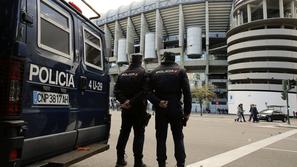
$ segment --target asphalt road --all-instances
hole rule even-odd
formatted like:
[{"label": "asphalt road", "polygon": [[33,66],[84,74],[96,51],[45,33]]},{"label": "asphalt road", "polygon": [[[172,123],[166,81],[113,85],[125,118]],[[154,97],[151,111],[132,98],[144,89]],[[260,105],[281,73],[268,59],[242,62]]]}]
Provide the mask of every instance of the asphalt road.
[{"label": "asphalt road", "polygon": [[[283,127],[287,125],[281,122],[266,123],[268,122],[253,123],[249,122],[242,123],[234,122],[234,116],[218,115],[205,115],[203,116],[192,114],[187,126],[184,130],[185,140],[185,144],[187,156],[186,162],[188,166],[199,167],[225,166],[228,167],[295,167],[297,166],[297,131],[296,126],[290,127]],[[109,139],[110,149],[107,151],[89,158],[70,167],[114,167],[116,159],[116,144],[121,122],[120,112],[112,111],[112,123],[110,141]],[[154,116],[146,129],[144,151],[144,162],[150,167],[156,167],[157,163],[155,154],[156,150],[156,145],[154,124]],[[174,148],[171,132],[169,129],[167,143],[167,167],[174,167],[176,163],[173,152]],[[132,151],[133,133],[132,131],[126,149],[127,159],[128,163],[127,167],[133,167],[133,155]],[[297,125],[296,119],[291,121],[292,125]]]}]

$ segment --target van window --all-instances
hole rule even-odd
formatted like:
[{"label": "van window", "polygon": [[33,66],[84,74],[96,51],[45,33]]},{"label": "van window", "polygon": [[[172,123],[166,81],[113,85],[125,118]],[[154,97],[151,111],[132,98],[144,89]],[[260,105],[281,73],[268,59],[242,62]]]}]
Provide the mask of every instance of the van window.
[{"label": "van window", "polygon": [[85,28],[83,29],[84,39],[84,52],[85,64],[94,68],[101,70],[103,69],[103,64],[102,47],[101,38],[96,35],[90,31]]},{"label": "van window", "polygon": [[39,19],[38,26],[38,43],[39,47],[61,56],[71,59],[72,57],[72,32],[71,34],[72,28],[72,21],[69,13],[66,13],[62,8],[55,4],[54,4],[48,0],[39,0],[39,14],[38,21]]}]

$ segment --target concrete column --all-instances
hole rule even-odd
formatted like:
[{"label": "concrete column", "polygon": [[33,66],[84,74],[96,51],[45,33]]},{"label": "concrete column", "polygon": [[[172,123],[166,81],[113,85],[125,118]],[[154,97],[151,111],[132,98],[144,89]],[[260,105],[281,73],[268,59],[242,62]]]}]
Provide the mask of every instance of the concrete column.
[{"label": "concrete column", "polygon": [[297,18],[297,12],[296,14],[297,11],[295,9],[295,4],[294,0],[292,0],[291,5],[292,18]]},{"label": "concrete column", "polygon": [[[123,37],[123,33],[122,32],[121,27],[118,21],[115,21],[115,27],[114,42],[114,55],[116,59],[116,63],[117,62],[118,54],[117,56],[118,50],[118,40]],[[120,66],[118,66],[118,73],[121,73]]]},{"label": "concrete column", "polygon": [[244,22],[243,16],[243,12],[244,11],[240,10],[240,16],[241,24],[245,23]]},{"label": "concrete column", "polygon": [[136,32],[135,34],[135,29],[133,25],[132,21],[130,17],[128,17],[127,20],[127,24],[126,39],[126,54],[128,57],[129,62],[130,60],[130,56],[128,56],[132,53],[134,53],[134,39]]},{"label": "concrete column", "polygon": [[142,13],[141,16],[141,28],[140,32],[141,30],[140,35],[140,52],[144,57],[145,43],[145,35],[148,31],[149,32],[148,24],[147,23],[144,13]]},{"label": "concrete column", "polygon": [[159,65],[161,61],[160,53],[160,49],[164,48],[163,47],[163,24],[159,9],[157,9],[156,12],[156,24],[155,28],[156,26],[155,33],[155,47],[158,59]]},{"label": "concrete column", "polygon": [[234,27],[238,26],[237,22],[238,24],[237,19],[237,15],[233,17],[234,21],[233,19],[233,25]]},{"label": "concrete column", "polygon": [[267,0],[263,0],[263,19],[267,19],[268,18],[267,15]]},{"label": "concrete column", "polygon": [[251,8],[250,4],[247,4],[247,11],[248,23],[251,22]]},{"label": "concrete column", "polygon": [[237,16],[237,24],[238,26],[241,25],[240,13],[238,9],[236,12],[237,13],[236,18]]},{"label": "concrete column", "polygon": [[284,5],[283,0],[279,0],[279,6],[280,18],[284,18]]},{"label": "concrete column", "polygon": [[118,54],[117,56],[118,48],[118,40],[123,37],[122,31],[120,25],[118,21],[115,21],[115,27],[114,42],[114,55],[117,59]]},{"label": "concrete column", "polygon": [[205,76],[205,83],[208,84],[209,67],[209,7],[208,0],[206,0],[205,3],[205,33],[206,35],[205,34],[206,41],[205,39],[206,43],[206,61]]},{"label": "concrete column", "polygon": [[108,58],[112,56],[111,54],[112,46],[111,41],[112,43],[112,36],[110,31],[106,23],[104,26],[105,39],[106,45],[106,50],[107,54],[106,57],[108,57]]},{"label": "concrete column", "polygon": [[185,33],[184,17],[182,5],[181,3],[179,6],[179,46],[181,49],[181,54],[180,52],[181,60],[180,64],[184,69],[184,63],[185,59],[184,54],[184,33],[185,35],[184,31]]}]

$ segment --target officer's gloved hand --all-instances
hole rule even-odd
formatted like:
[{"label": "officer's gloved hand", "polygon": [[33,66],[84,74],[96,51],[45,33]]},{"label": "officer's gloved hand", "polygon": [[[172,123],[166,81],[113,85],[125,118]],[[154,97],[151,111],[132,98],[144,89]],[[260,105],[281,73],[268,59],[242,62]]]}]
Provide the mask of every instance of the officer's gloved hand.
[{"label": "officer's gloved hand", "polygon": [[161,100],[159,104],[159,108],[160,107],[164,109],[167,108],[168,102],[169,101]]},{"label": "officer's gloved hand", "polygon": [[187,127],[185,126],[187,126],[187,121],[189,120],[189,116],[191,115],[184,115],[183,120],[183,126]]},{"label": "officer's gloved hand", "polygon": [[126,100],[125,102],[121,104],[121,108],[123,109],[127,109],[131,108],[130,101],[131,100]]}]

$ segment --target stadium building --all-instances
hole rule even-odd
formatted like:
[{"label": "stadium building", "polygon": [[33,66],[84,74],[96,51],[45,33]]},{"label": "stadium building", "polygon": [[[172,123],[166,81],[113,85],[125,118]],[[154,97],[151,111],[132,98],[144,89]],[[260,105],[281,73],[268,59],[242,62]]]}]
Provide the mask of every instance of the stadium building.
[{"label": "stadium building", "polygon": [[[297,61],[296,0],[175,0],[143,0],[108,12],[96,21],[97,25],[105,31],[106,44],[110,65],[110,73],[114,82],[118,73],[126,69],[130,53],[143,53],[145,62],[144,67],[149,71],[156,67],[161,61],[160,55],[167,50],[176,53],[176,61],[187,70],[192,85],[214,84],[217,96],[210,104],[210,111],[216,112],[220,109],[229,109],[229,113],[236,113],[236,107],[239,103],[243,103],[246,111],[251,103],[258,104],[258,109],[263,109],[269,104],[284,105],[285,101],[281,100],[281,79],[296,79],[297,67]],[[292,90],[290,95],[291,107],[296,108],[296,91]],[[199,107],[194,104],[193,111],[199,111]]]},{"label": "stadium building", "polygon": [[[286,106],[286,101],[281,99],[282,85],[282,80],[297,78],[297,0],[235,0],[232,12],[232,18],[231,27],[227,34],[228,54],[228,77],[229,81],[228,90],[228,106],[230,111],[234,111],[239,103],[243,103],[247,112],[250,104],[257,104],[259,109],[263,109],[270,105]],[[289,102],[291,114],[296,110],[296,88],[289,93]]]}]

